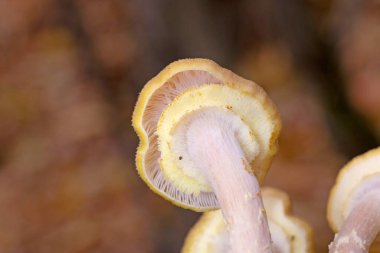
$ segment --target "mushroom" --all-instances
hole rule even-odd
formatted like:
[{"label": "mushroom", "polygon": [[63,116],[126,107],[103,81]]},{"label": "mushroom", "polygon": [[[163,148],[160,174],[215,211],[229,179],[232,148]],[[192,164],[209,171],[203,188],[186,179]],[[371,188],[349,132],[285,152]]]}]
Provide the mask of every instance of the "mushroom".
[{"label": "mushroom", "polygon": [[[262,191],[263,202],[267,212],[269,226],[273,242],[273,252],[278,253],[310,253],[314,252],[313,247],[312,230],[309,224],[298,218],[291,215],[291,203],[288,195],[284,192],[274,188],[264,187]],[[182,253],[227,253],[229,249],[228,240],[229,234],[224,220],[220,210],[206,212],[189,232],[182,249]]]},{"label": "mushroom", "polygon": [[204,211],[220,208],[229,225],[232,252],[271,252],[270,236],[265,211],[263,207],[259,184],[263,181],[277,148],[277,140],[281,124],[277,110],[262,88],[250,81],[240,77],[210,60],[202,59],[187,59],[173,62],[146,84],[139,97],[133,115],[133,125],[140,139],[140,144],[137,151],[136,160],[137,169],[141,177],[153,191],[179,206],[196,211]]},{"label": "mushroom", "polygon": [[355,158],[351,161],[340,171],[335,184],[330,194],[328,203],[327,214],[327,218],[332,229],[336,234],[334,240],[329,247],[329,253],[353,252],[357,253],[372,252],[380,252],[380,151],[379,147]]}]

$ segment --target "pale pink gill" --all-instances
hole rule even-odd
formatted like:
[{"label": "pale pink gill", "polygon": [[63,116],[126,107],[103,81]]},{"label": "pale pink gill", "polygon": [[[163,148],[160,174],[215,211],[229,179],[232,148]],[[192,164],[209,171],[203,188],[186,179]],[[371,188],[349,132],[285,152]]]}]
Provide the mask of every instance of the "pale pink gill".
[{"label": "pale pink gill", "polygon": [[147,105],[143,118],[143,126],[149,138],[149,146],[145,157],[144,166],[145,172],[148,179],[159,191],[171,199],[178,201],[187,206],[192,206],[200,209],[214,207],[218,207],[218,202],[214,193],[210,192],[201,192],[199,195],[187,194],[179,190],[170,182],[165,178],[159,164],[160,152],[158,149],[157,137],[155,133],[158,121],[162,112],[173,100],[176,97],[186,89],[192,87],[200,86],[206,84],[222,84],[223,82],[207,72],[199,70],[191,70],[177,73],[158,89],[154,92]]}]

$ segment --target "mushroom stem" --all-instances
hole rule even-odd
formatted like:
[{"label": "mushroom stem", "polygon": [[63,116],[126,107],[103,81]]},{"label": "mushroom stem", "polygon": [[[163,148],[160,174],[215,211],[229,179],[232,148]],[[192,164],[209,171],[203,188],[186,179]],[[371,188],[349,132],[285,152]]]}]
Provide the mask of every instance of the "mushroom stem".
[{"label": "mushroom stem", "polygon": [[220,122],[219,118],[207,117],[201,117],[194,120],[189,126],[187,134],[187,148],[190,156],[203,171],[217,197],[225,220],[228,226],[230,235],[230,252],[239,253],[255,252],[268,253],[272,252],[270,232],[269,233],[268,223],[261,195],[259,184],[255,176],[250,172],[250,168],[241,146],[235,134],[226,122]]},{"label": "mushroom stem", "polygon": [[329,247],[329,253],[342,253],[347,252],[364,253],[368,252],[372,243],[380,231],[380,189],[374,189],[366,194],[363,198],[357,201],[342,226],[340,230]]}]

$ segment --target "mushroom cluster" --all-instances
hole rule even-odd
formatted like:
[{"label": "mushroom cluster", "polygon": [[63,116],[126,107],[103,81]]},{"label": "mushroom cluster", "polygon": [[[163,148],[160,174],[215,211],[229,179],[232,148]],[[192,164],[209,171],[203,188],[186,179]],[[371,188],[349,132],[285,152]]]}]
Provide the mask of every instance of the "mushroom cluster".
[{"label": "mushroom cluster", "polygon": [[[274,188],[264,187],[262,190],[262,195],[265,208],[267,212],[269,226],[273,243],[273,253],[313,253],[313,247],[312,230],[309,224],[302,220],[292,215],[291,208],[291,203],[288,195],[284,192]],[[202,215],[200,219],[194,226],[189,233],[182,249],[182,253],[225,253],[230,252],[228,241],[229,234],[227,228],[220,210],[208,212]]]},{"label": "mushroom cluster", "polygon": [[137,168],[141,177],[153,191],[177,205],[196,211],[204,211],[220,208],[228,225],[231,250],[233,252],[272,252],[271,239],[266,215],[261,196],[260,185],[266,175],[272,159],[277,149],[277,140],[281,125],[279,115],[274,105],[263,90],[256,84],[240,77],[209,60],[203,59],[187,59],[172,63],[146,84],[138,99],[133,116],[133,125],[140,139],[136,157]]},{"label": "mushroom cluster", "polygon": [[[208,211],[190,233],[183,249],[183,253],[202,252],[216,253],[227,252],[293,253],[312,252],[311,228],[304,222],[292,216],[289,211],[290,201],[285,193],[272,189],[267,189],[263,192],[264,204],[260,187],[267,173],[277,148],[277,140],[281,126],[279,115],[274,105],[264,91],[256,84],[239,76],[209,60],[203,59],[187,59],[173,62],[146,84],[139,97],[133,115],[133,125],[140,139],[140,143],[136,156],[136,164],[140,176],[153,191],[178,206],[200,212]],[[328,220],[331,227],[337,234],[329,248],[330,253],[347,252],[364,253],[369,251],[373,253],[380,252],[380,147],[354,159],[343,168],[330,195],[328,206]],[[265,206],[268,212],[269,222],[267,216]]]}]

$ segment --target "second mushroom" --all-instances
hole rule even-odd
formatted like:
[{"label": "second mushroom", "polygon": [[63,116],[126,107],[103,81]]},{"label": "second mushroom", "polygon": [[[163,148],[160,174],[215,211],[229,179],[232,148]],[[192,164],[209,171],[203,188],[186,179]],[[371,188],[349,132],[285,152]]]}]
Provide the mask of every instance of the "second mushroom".
[{"label": "second mushroom", "polygon": [[329,248],[330,253],[348,252],[363,253],[371,252],[372,253],[380,252],[380,148],[369,151],[357,157],[347,164],[340,172],[333,188],[330,194],[327,212],[327,218],[332,229],[337,233]]},{"label": "second mushroom", "polygon": [[187,59],[172,63],[145,85],[139,97],[133,116],[133,125],[140,138],[140,144],[136,157],[136,163],[140,176],[155,192],[179,206],[197,211],[204,211],[220,208],[229,229],[231,252],[272,252],[270,233],[260,190],[260,184],[266,175],[277,146],[277,139],[280,129],[280,121],[276,108],[263,90],[256,84],[240,77],[209,60],[201,59]]}]

